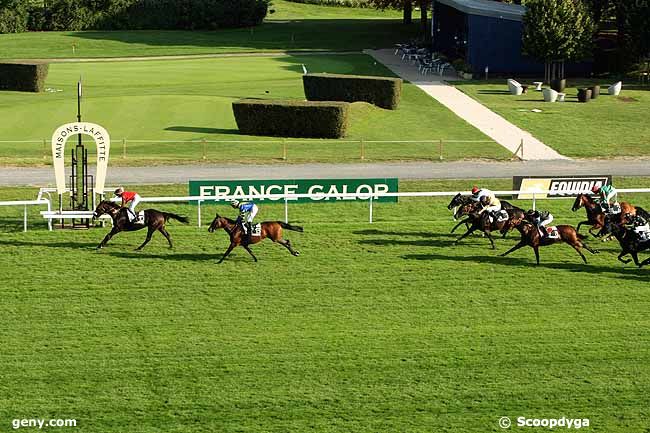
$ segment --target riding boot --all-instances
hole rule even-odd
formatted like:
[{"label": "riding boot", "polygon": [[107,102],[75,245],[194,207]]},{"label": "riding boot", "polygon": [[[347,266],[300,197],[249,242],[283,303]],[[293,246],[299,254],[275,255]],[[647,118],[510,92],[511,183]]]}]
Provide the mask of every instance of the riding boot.
[{"label": "riding boot", "polygon": [[247,230],[247,243],[249,244],[251,243],[252,235],[252,225],[250,222],[246,222]]}]

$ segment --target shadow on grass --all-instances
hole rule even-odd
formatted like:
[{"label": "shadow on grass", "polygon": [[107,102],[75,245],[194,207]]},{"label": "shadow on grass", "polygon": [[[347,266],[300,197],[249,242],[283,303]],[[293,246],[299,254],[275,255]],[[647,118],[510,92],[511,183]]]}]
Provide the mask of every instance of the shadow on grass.
[{"label": "shadow on grass", "polygon": [[510,95],[510,92],[507,90],[478,90],[477,93],[479,94],[483,94],[502,95]]},{"label": "shadow on grass", "polygon": [[194,133],[211,134],[239,134],[239,130],[230,128],[207,128],[203,127],[181,126],[171,126],[163,129],[167,131],[186,132]]},{"label": "shadow on grass", "polygon": [[47,241],[39,242],[29,242],[18,240],[0,240],[0,245],[20,246],[29,247],[63,248],[78,249],[95,249],[99,243],[99,239],[97,242],[51,242]]},{"label": "shadow on grass", "polygon": [[[212,253],[176,253],[172,250],[168,250],[167,254],[155,253],[149,253],[145,251],[139,252],[122,252],[124,251],[107,252],[111,256],[121,258],[143,260],[166,260],[179,261],[202,262],[207,262],[216,263],[223,256],[225,249],[222,251],[216,251]],[[250,256],[244,249],[235,249],[226,259],[224,262],[248,262],[255,263]]]},{"label": "shadow on grass", "polygon": [[613,274],[617,276],[623,275],[627,278],[631,277],[643,282],[650,282],[650,269],[642,269],[629,267],[623,268],[612,266],[608,266],[588,264],[584,264],[576,253],[576,263],[560,262],[545,263],[543,249],[540,249],[540,266],[536,265],[535,261],[534,252],[529,248],[530,258],[514,257],[511,255],[505,257],[480,255],[481,256],[449,256],[441,254],[430,253],[426,254],[413,254],[403,255],[402,258],[408,260],[448,260],[475,263],[485,263],[515,267],[522,267],[541,268],[553,270],[565,270],[573,272],[585,272],[597,274]]}]

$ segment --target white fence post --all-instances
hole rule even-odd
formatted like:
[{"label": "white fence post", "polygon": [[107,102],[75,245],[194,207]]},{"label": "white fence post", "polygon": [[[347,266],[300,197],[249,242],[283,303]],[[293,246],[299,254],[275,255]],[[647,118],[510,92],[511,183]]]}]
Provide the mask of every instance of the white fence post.
[{"label": "white fence post", "polygon": [[288,199],[285,195],[284,199],[285,211],[285,218],[284,216],[285,223],[288,223]]},{"label": "white fence post", "polygon": [[24,232],[27,232],[27,205],[24,205]]},{"label": "white fence post", "polygon": [[373,224],[373,195],[370,195],[369,202],[369,223]]},{"label": "white fence post", "polygon": [[535,191],[533,191],[532,194],[532,209],[535,210],[536,210],[536,198]]},{"label": "white fence post", "polygon": [[201,226],[201,200],[198,200],[197,205],[198,203],[197,219],[198,227],[200,230]]}]

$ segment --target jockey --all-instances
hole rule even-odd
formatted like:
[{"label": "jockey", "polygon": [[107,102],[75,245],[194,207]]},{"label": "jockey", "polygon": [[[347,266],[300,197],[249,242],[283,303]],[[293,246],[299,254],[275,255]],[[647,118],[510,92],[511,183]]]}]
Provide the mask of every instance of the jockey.
[{"label": "jockey", "polygon": [[548,232],[545,227],[553,221],[553,216],[550,212],[546,211],[542,211],[542,212],[535,210],[530,209],[526,214],[526,215],[531,222],[535,224],[537,228],[543,239],[548,237]]},{"label": "jockey", "polygon": [[486,189],[482,189],[478,194],[480,203],[484,207],[479,211],[479,215],[486,211],[487,211],[489,215],[496,219],[497,214],[501,209],[501,204],[499,200],[492,191]]},{"label": "jockey", "polygon": [[122,199],[122,207],[126,207],[128,211],[127,213],[130,222],[136,218],[136,214],[135,209],[137,205],[141,200],[141,198],[138,193],[135,192],[125,191],[123,187],[118,187],[115,191],[115,196]]},{"label": "jockey", "polygon": [[477,202],[480,202],[481,198],[484,196],[491,194],[491,191],[487,189],[480,189],[478,186],[474,185],[471,191],[472,195],[469,197],[473,200]]},{"label": "jockey", "polygon": [[253,220],[256,215],[258,211],[258,207],[252,202],[241,202],[237,200],[232,200],[230,203],[233,208],[238,209],[240,213],[237,220],[243,231],[247,236],[250,241]]},{"label": "jockey", "polygon": [[[592,191],[594,194],[598,194],[599,204],[600,202],[601,207],[605,213],[609,213],[611,208],[611,204],[616,203],[617,201],[616,197],[617,193],[616,189],[611,185],[603,185],[599,187],[597,184],[592,187]],[[611,200],[614,199],[612,203]]]}]

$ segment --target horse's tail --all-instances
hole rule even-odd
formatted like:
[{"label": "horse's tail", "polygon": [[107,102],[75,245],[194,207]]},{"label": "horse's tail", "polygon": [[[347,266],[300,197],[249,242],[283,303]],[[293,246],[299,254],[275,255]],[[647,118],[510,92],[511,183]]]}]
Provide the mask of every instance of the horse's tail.
[{"label": "horse's tail", "polygon": [[280,221],[278,221],[278,222],[283,229],[286,229],[294,231],[303,232],[303,227],[299,226],[290,225],[290,224]]},{"label": "horse's tail", "polygon": [[163,215],[166,223],[170,218],[181,222],[185,224],[189,224],[189,219],[186,217],[177,215],[173,213],[166,212],[162,212]]}]

